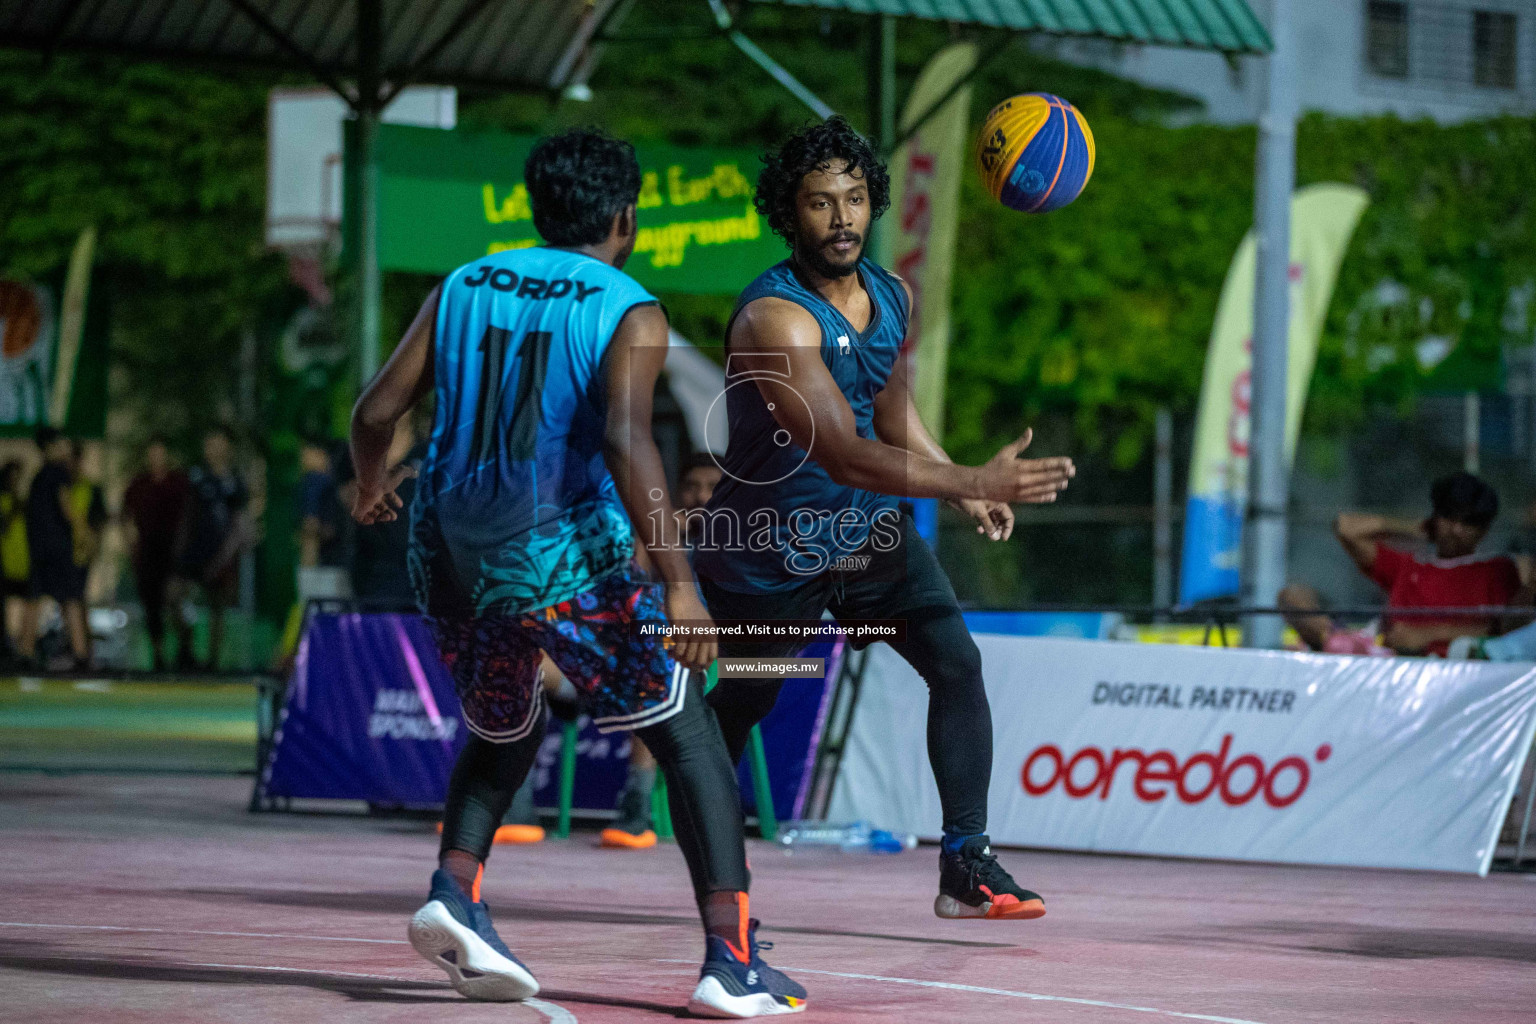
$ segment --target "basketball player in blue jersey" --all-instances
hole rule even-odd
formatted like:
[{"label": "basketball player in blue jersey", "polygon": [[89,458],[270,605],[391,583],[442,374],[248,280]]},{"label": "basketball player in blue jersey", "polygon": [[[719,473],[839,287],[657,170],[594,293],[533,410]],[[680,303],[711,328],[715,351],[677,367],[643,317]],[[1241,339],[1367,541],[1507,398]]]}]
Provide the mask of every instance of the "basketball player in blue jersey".
[{"label": "basketball player in blue jersey", "polygon": [[[819,620],[827,609],[841,620],[905,620],[905,637],[891,644],[929,684],[928,752],[943,805],[943,834],[936,914],[946,918],[1034,918],[1045,914],[1042,897],[1019,886],[991,853],[985,832],[993,730],[978,654],[944,573],[895,497],[941,497],[977,520],[979,533],[1005,541],[1014,527],[1010,502],[1051,502],[1076,471],[1068,458],[1020,459],[1028,432],[981,466],[956,466],[927,432],[914,409],[901,352],[912,296],[905,283],[862,254],[871,224],[889,206],[887,172],[866,141],[839,117],[797,132],[766,158],[755,199],[758,210],[792,249],[790,258],[766,271],[741,296],[727,330],[728,447],[708,510],[710,541],[697,549],[694,562],[711,615],[720,626],[753,620]],[[750,729],[772,709],[782,681],[723,677],[710,696],[733,760],[742,754]],[[721,640],[722,656],[772,657],[794,653],[793,641],[776,646]]]},{"label": "basketball player in blue jersey", "polygon": [[[736,775],[696,672],[715,658],[714,635],[683,551],[660,542],[660,524],[673,521],[662,463],[651,433],[652,396],[668,347],[667,320],[657,301],[620,269],[635,246],[640,172],[631,146],[591,131],[579,130],[539,141],[528,158],[525,175],[535,226],[548,245],[487,256],[457,269],[429,296],[396,351],[359,400],[353,415],[352,444],[359,490],[353,513],[364,523],[393,518],[402,504],[394,492],[409,470],[388,467],[386,457],[396,422],[430,392],[435,392],[435,423],[412,507],[411,569],[418,597],[459,693],[470,738],[455,764],[446,797],[439,862],[427,902],[410,922],[408,937],[419,954],[446,971],[457,991],[473,999],[518,1000],[539,991],[533,976],[498,937],[479,891],[493,835],[545,736],[540,652],[546,653],[580,692],[600,731],[631,730],[647,744],[668,779],[677,838],[690,872],[706,934],[706,959],[689,1007],[701,1015],[740,1018],[804,1010],[805,990],[760,960],[749,902]],[[659,582],[635,567],[632,523],[648,548]],[[692,628],[670,648],[663,634],[668,623]]]}]

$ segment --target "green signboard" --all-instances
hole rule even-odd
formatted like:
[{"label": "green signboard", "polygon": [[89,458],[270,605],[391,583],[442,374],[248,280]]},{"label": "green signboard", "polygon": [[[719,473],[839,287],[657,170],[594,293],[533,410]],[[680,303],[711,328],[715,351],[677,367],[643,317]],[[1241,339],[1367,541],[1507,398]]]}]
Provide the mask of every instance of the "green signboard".
[{"label": "green signboard", "polygon": [[[523,179],[524,162],[535,141],[534,137],[382,125],[376,150],[380,175],[379,260],[384,269],[440,274],[491,253],[540,244]],[[638,206],[639,235],[635,252],[624,269],[650,290],[706,294],[736,294],[787,251],[751,205],[756,158],[750,150],[680,148],[642,143],[635,147],[643,174]]]}]

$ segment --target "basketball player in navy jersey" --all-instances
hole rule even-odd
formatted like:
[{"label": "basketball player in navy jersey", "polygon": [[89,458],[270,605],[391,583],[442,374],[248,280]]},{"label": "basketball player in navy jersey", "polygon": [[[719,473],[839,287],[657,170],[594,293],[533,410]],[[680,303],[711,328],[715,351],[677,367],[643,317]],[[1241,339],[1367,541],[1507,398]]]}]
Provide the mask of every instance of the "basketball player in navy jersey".
[{"label": "basketball player in navy jersey", "polygon": [[[1021,459],[1028,432],[980,467],[954,465],[925,429],[913,406],[902,348],[912,297],[905,283],[863,255],[870,226],[889,206],[889,176],[870,145],[838,116],[795,133],[765,160],[755,199],[757,209],[792,248],[790,258],[766,271],[741,296],[727,330],[729,444],[709,508],[710,543],[696,549],[695,564],[711,615],[720,626],[750,620],[818,620],[828,608],[839,619],[905,620],[905,638],[891,644],[929,684],[928,751],[943,806],[943,839],[936,913],[945,918],[1033,918],[1045,914],[1042,897],[1017,885],[991,853],[986,833],[987,794],[992,763],[992,726],[979,657],[944,573],[895,497],[941,497],[976,519],[980,533],[1005,541],[1014,527],[1010,503],[1053,501],[1075,472],[1069,458]],[[740,758],[750,729],[772,709],[782,681],[723,677],[710,696],[733,760]],[[792,654],[797,644],[767,645],[721,640],[720,655],[768,657]]]},{"label": "basketball player in navy jersey", "polygon": [[[498,937],[478,889],[492,839],[544,736],[544,702],[538,668],[544,651],[578,690],[600,731],[631,730],[649,747],[668,780],[677,839],[688,864],[706,934],[706,959],[689,1007],[700,1015],[739,1018],[804,1010],[805,989],[761,961],[748,906],[748,883],[735,772],[696,673],[715,659],[714,635],[683,550],[661,542],[661,524],[673,521],[662,463],[651,433],[652,396],[668,347],[667,320],[657,301],[620,269],[635,247],[640,172],[631,146],[595,132],[579,130],[539,141],[524,168],[535,226],[548,245],[486,256],[456,270],[428,297],[404,339],[355,407],[351,437],[359,487],[353,513],[364,523],[393,518],[401,504],[394,490],[410,471],[386,465],[396,421],[435,390],[435,422],[413,503],[410,565],[417,595],[460,696],[468,739],[449,780],[437,873],[407,933],[413,946],[469,998],[517,1001],[539,991],[533,976]],[[649,549],[660,582],[646,576],[633,562],[633,528]],[[689,624],[694,633],[667,647],[666,624]]]}]

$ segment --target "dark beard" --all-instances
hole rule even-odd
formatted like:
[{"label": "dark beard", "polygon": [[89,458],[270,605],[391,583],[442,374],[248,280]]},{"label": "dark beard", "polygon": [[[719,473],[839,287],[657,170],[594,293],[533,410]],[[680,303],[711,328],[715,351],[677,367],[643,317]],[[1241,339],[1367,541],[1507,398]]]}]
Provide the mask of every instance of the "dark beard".
[{"label": "dark beard", "polygon": [[823,278],[836,279],[852,275],[857,272],[859,260],[863,254],[862,239],[860,239],[859,258],[845,266],[831,262],[827,257],[823,247],[806,248],[797,245],[795,252],[796,259],[804,268]]}]

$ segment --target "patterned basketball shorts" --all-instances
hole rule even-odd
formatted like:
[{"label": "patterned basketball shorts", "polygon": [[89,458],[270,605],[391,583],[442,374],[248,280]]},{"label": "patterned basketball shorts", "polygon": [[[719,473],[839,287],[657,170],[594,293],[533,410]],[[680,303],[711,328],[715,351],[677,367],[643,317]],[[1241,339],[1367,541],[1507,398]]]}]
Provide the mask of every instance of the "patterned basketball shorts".
[{"label": "patterned basketball shorts", "polygon": [[429,616],[427,620],[460,697],[467,728],[491,742],[513,742],[527,737],[537,725],[544,698],[538,672],[544,652],[584,697],[584,706],[601,732],[635,729],[661,722],[682,708],[687,671],[674,661],[664,645],[664,588],[629,567],[599,580],[593,588],[561,603],[522,614],[485,617]]}]

